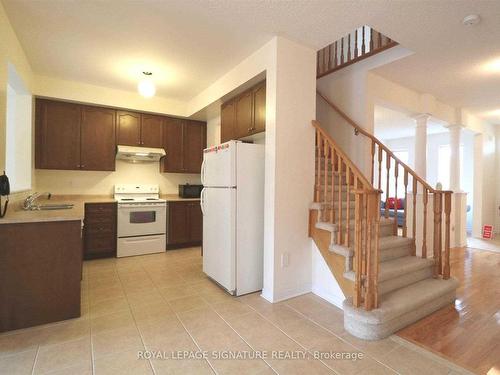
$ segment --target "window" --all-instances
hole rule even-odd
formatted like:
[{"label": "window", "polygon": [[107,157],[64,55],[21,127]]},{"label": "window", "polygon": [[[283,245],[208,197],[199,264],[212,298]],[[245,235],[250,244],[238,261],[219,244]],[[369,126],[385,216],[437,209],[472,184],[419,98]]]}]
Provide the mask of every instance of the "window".
[{"label": "window", "polygon": [[[438,151],[438,171],[437,182],[441,182],[444,191],[450,189],[450,169],[451,149],[449,144],[444,145],[440,145]],[[463,161],[464,159],[463,150],[464,148],[462,143],[459,148],[460,156],[460,173],[463,177]]]},{"label": "window", "polygon": [[5,165],[6,173],[9,177],[11,188],[11,192],[17,192],[31,189],[32,157],[32,98],[21,78],[17,73],[12,65],[8,63],[8,81],[6,89],[7,96],[6,111],[6,148]]}]

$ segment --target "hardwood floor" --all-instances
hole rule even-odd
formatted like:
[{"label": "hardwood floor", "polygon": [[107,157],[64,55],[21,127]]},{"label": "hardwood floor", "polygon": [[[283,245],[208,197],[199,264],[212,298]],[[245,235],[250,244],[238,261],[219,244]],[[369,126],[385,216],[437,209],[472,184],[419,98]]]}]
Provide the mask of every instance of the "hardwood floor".
[{"label": "hardwood floor", "polygon": [[479,374],[500,375],[500,254],[468,248],[458,248],[451,251],[451,271],[453,276],[459,279],[460,283],[455,306],[446,307],[400,331],[396,334],[402,337],[451,359],[455,362]]}]

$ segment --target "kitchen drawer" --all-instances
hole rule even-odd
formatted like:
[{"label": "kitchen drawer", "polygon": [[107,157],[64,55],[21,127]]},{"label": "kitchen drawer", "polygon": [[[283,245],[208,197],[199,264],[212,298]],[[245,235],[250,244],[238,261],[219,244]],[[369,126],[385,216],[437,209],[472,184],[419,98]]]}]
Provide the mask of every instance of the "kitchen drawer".
[{"label": "kitchen drawer", "polygon": [[85,239],[85,244],[88,252],[92,253],[99,252],[103,250],[107,250],[114,251],[116,244],[116,238],[108,235],[95,235],[89,236],[88,234]]},{"label": "kitchen drawer", "polygon": [[86,215],[97,216],[106,216],[115,215],[117,208],[117,204],[115,203],[86,203],[85,205],[85,209],[86,217],[88,216]]},{"label": "kitchen drawer", "polygon": [[116,217],[113,215],[88,215],[87,213],[87,215],[84,222],[86,226],[115,226],[116,222]]},{"label": "kitchen drawer", "polygon": [[85,225],[85,230],[87,234],[111,234],[115,233],[115,229],[114,225],[107,225],[105,224],[101,225],[97,225],[93,224],[95,225]]}]

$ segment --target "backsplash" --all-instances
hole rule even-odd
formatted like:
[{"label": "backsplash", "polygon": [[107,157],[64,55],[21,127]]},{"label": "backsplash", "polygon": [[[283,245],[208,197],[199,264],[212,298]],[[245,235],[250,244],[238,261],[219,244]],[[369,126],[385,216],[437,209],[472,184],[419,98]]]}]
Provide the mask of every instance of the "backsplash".
[{"label": "backsplash", "polygon": [[45,170],[39,169],[35,170],[34,190],[43,192],[47,191],[53,194],[72,194],[109,195],[113,194],[113,188],[115,184],[159,184],[160,188],[161,194],[178,194],[178,185],[187,183],[194,184],[200,184],[200,175],[196,174],[186,174],[164,173],[159,173],[159,163],[150,163],[136,164],[118,160],[116,162],[116,171],[112,172],[92,171],[73,171]]}]

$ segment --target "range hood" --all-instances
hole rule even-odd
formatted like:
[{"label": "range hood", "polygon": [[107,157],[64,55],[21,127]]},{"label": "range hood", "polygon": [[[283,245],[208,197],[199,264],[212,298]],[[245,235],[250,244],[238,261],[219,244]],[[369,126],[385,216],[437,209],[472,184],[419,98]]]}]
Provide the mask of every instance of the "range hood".
[{"label": "range hood", "polygon": [[125,160],[131,162],[154,162],[159,161],[162,157],[166,155],[165,149],[160,148],[136,147],[132,146],[118,145],[117,150],[116,159]]}]

